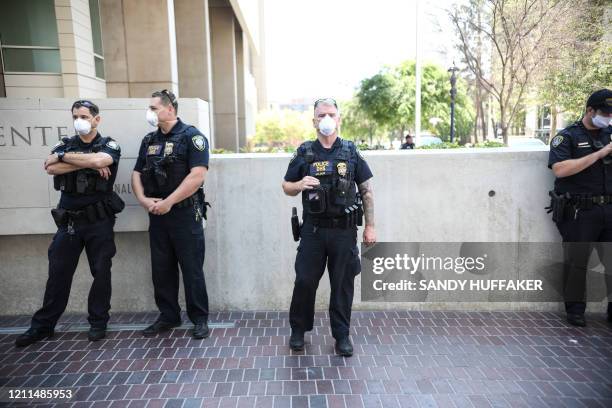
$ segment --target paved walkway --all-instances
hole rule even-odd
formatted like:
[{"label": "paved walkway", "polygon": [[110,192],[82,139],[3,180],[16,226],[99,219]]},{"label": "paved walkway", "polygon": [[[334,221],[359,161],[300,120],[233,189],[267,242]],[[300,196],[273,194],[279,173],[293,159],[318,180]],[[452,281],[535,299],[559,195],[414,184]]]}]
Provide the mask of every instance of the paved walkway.
[{"label": "paved walkway", "polygon": [[[75,395],[70,402],[49,402],[40,406],[75,407],[349,407],[612,407],[612,328],[601,315],[589,315],[589,327],[582,329],[568,327],[561,315],[552,313],[496,312],[491,313],[378,311],[354,313],[352,327],[355,356],[347,359],[335,356],[326,313],[317,313],[314,332],[307,336],[306,352],[292,353],[287,346],[289,332],[287,312],[234,312],[214,313],[210,318],[216,325],[209,340],[191,340],[187,326],[155,338],[143,338],[137,328],[154,320],[155,314],[114,314],[111,321],[119,331],[111,331],[103,342],[88,343],[85,331],[59,331],[54,339],[22,349],[14,349],[15,334],[6,334],[8,327],[28,326],[28,317],[0,317],[0,358],[0,384],[4,389],[18,387],[53,387],[73,390]],[[57,329],[78,330],[86,326],[85,316],[67,316]]]}]

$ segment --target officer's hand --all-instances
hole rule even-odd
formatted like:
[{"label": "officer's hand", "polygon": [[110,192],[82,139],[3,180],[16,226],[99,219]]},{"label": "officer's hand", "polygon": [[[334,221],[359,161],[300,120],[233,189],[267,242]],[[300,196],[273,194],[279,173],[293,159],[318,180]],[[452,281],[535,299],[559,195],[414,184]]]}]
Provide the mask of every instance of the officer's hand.
[{"label": "officer's hand", "polygon": [[98,169],[100,176],[105,179],[108,180],[111,175],[111,171],[110,171],[109,167],[106,167]]},{"label": "officer's hand", "polygon": [[141,202],[142,208],[143,206],[146,210],[150,212],[150,210],[155,203],[162,200],[163,199],[157,198],[144,197]]},{"label": "officer's hand", "polygon": [[376,242],[376,232],[374,227],[366,225],[363,232],[363,243],[367,246],[371,246],[375,244]]},{"label": "officer's hand", "polygon": [[54,154],[50,154],[52,155],[49,155],[44,164],[44,166],[45,170],[51,165],[59,162],[59,158]]},{"label": "officer's hand", "polygon": [[152,213],[156,215],[163,215],[169,212],[172,207],[172,204],[168,201],[170,200],[162,200],[154,203],[152,207],[148,210]]},{"label": "officer's hand", "polygon": [[599,157],[603,159],[604,158],[609,155],[612,154],[612,143],[606,144],[603,148],[599,150],[600,155]]},{"label": "officer's hand", "polygon": [[301,180],[300,180],[298,185],[301,192],[307,189],[311,189],[316,186],[320,185],[320,181],[316,178],[311,176],[306,176]]}]

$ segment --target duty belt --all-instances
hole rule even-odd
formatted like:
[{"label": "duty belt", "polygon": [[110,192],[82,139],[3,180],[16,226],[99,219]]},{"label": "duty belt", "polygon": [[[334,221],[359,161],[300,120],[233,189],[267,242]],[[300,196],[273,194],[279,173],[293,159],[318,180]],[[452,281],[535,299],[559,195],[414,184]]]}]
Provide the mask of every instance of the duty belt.
[{"label": "duty belt", "polygon": [[582,207],[590,206],[594,204],[597,205],[604,205],[612,203],[612,195],[604,195],[588,196],[572,195],[571,200],[572,204]]},{"label": "duty belt", "polygon": [[192,206],[197,202],[199,201],[197,194],[195,194],[181,201],[174,205],[174,207],[178,208],[182,208]]},{"label": "duty belt", "polygon": [[332,228],[345,229],[350,228],[356,226],[356,224],[350,221],[350,217],[325,218],[308,217],[304,222],[309,222],[316,226],[320,228]]}]

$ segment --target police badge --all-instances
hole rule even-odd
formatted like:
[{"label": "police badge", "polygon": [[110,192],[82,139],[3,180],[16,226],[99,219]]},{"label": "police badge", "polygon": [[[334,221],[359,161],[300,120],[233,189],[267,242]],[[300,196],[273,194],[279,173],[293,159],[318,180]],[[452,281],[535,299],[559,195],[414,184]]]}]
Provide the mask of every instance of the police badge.
[{"label": "police badge", "polygon": [[558,147],[563,141],[563,136],[559,135],[558,135],[554,137],[551,144],[553,145],[551,146],[555,148]]},{"label": "police badge", "polygon": [[119,146],[116,142],[111,140],[106,144],[107,146],[108,147],[114,150],[119,150]]},{"label": "police badge", "polygon": [[347,168],[346,163],[342,162],[341,162],[337,164],[337,168],[338,174],[342,177],[344,177],[345,176],[347,172]]},{"label": "police badge", "polygon": [[200,135],[196,135],[192,137],[192,141],[194,145],[197,150],[202,151],[205,149],[205,143],[204,136]]}]

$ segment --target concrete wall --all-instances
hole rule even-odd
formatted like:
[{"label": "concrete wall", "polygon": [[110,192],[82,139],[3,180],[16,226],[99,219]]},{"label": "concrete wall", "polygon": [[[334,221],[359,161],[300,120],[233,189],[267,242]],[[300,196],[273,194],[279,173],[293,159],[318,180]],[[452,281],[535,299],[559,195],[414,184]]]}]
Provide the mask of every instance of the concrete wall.
[{"label": "concrete wall", "polygon": [[[378,241],[419,241],[452,242],[460,241],[529,242],[559,241],[559,236],[544,209],[553,178],[546,166],[547,150],[525,151],[506,149],[453,151],[364,152],[373,171]],[[206,234],[206,252],[205,271],[212,310],[287,310],[290,300],[294,275],[293,267],[297,244],[291,238],[289,219],[292,206],[299,206],[299,199],[282,195],[280,184],[290,158],[288,154],[233,154],[213,156],[206,184],[207,199],[212,203]],[[47,273],[46,251],[52,237],[52,226],[48,211],[56,197],[47,191],[50,179],[40,169],[44,147],[37,156],[22,158],[11,154],[5,126],[4,138],[0,137],[0,169],[4,176],[0,185],[0,282],[0,309],[3,314],[30,313],[40,306]],[[113,263],[113,311],[155,311],[150,274],[146,212],[132,205],[119,216],[116,237],[118,251]],[[119,184],[125,183],[133,165],[137,144],[145,129],[140,129],[144,122],[142,104],[129,101],[139,108],[130,114],[124,112],[113,118],[105,101],[100,103],[110,130],[117,121],[129,131],[123,133],[111,132],[121,142],[123,154]],[[358,278],[354,308],[459,309],[522,309],[559,310],[559,303],[481,303],[477,304],[393,303],[360,303],[360,286]],[[91,278],[83,257],[76,274],[68,310],[84,312]],[[326,309],[330,285],[324,276],[318,296],[318,307]],[[24,208],[33,199],[47,200],[48,205],[41,209]],[[21,121],[35,121],[36,113],[23,111]],[[0,104],[0,126],[6,125],[9,115],[3,112]],[[21,208],[6,208],[6,202],[19,203]],[[129,191],[123,197],[132,204]],[[69,119],[62,119],[68,127]]]}]

